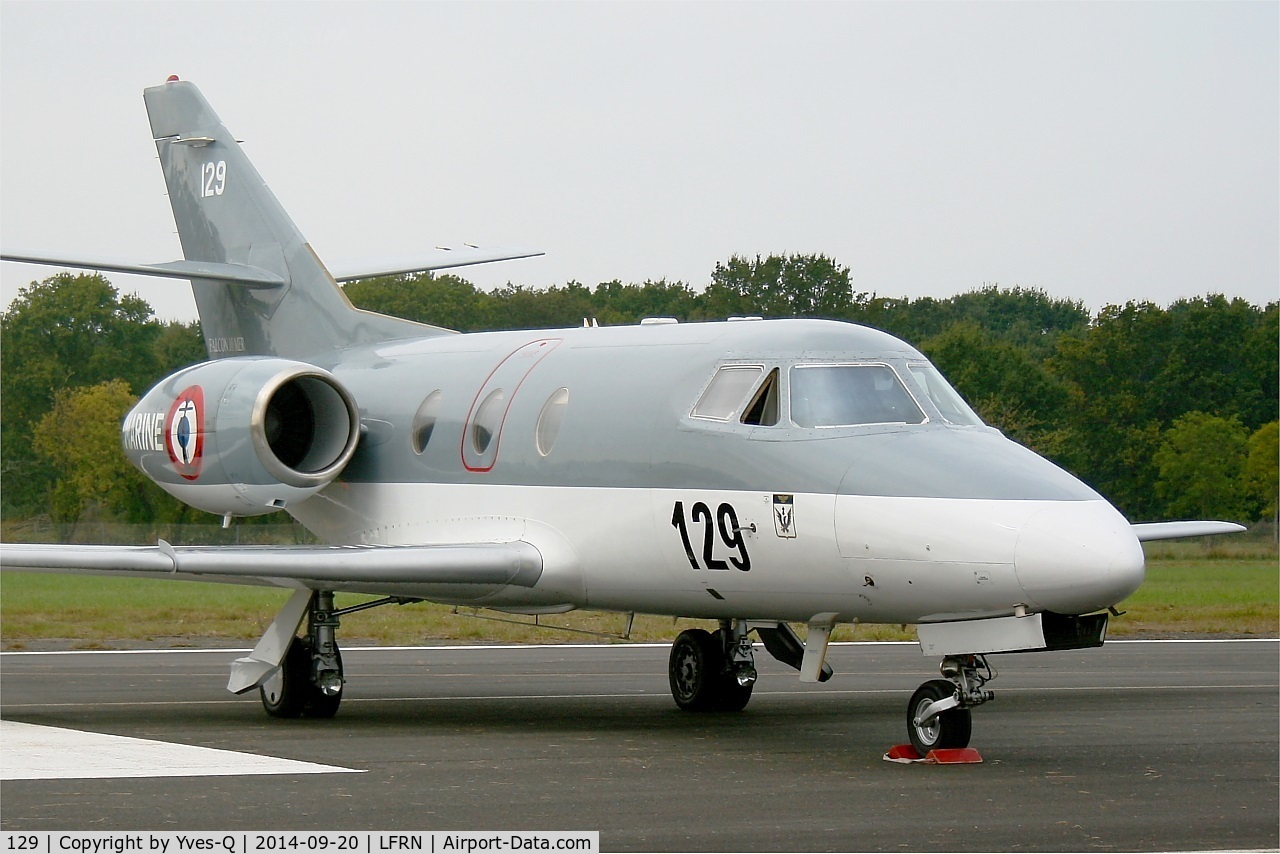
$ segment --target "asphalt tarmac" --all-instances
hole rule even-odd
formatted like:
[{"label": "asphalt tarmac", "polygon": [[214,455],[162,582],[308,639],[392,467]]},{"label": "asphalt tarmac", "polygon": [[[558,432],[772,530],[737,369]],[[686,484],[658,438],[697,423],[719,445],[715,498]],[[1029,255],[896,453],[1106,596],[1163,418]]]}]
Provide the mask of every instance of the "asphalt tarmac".
[{"label": "asphalt tarmac", "polygon": [[666,647],[624,646],[343,650],[348,684],[335,719],[283,721],[266,718],[254,694],[236,698],[223,690],[233,651],[0,655],[0,716],[11,721],[249,753],[365,772],[146,778],[10,780],[0,784],[0,828],[17,830],[598,830],[603,851],[1013,851],[1275,849],[1280,846],[1280,642],[1114,642],[1099,650],[994,656],[996,700],[974,711],[974,743],[985,763],[962,766],[897,765],[881,759],[888,747],[905,741],[905,706],[912,690],[937,672],[915,645],[841,645],[830,649],[835,679],[808,686],[759,649],[760,680],[746,712],[697,716],[677,710],[667,692]]}]

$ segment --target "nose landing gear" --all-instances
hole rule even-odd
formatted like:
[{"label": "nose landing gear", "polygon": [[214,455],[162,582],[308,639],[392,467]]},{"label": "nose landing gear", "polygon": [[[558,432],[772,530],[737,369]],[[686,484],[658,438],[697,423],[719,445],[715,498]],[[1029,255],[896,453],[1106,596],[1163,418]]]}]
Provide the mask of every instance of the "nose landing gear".
[{"label": "nose landing gear", "polygon": [[916,690],[909,701],[907,711],[907,726],[910,742],[920,756],[926,756],[931,750],[963,748],[969,745],[972,727],[970,709],[994,698],[994,693],[981,687],[996,675],[982,654],[944,657],[939,671],[946,678],[927,681]]}]

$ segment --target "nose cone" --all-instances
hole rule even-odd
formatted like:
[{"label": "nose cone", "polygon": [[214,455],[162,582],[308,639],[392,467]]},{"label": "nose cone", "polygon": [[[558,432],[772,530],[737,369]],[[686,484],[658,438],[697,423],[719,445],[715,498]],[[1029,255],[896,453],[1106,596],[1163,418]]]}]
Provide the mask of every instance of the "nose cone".
[{"label": "nose cone", "polygon": [[1053,502],[1036,513],[1021,527],[1015,550],[1015,569],[1020,584],[1033,607],[1065,614],[1080,614],[1102,609],[1118,603],[1139,587],[1145,575],[1144,557],[1140,544],[1123,516],[1104,500],[1103,501]]}]

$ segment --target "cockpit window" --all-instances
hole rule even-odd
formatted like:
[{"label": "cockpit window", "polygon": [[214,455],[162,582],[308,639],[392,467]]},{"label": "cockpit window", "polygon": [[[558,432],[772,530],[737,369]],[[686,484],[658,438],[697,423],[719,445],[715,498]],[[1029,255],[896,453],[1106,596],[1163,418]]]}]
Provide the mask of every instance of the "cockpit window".
[{"label": "cockpit window", "polygon": [[693,417],[724,421],[730,420],[743,404],[749,392],[763,372],[763,366],[729,365],[719,369],[695,406],[692,412]]},{"label": "cockpit window", "polygon": [[983,423],[979,417],[960,396],[935,367],[927,363],[912,363],[908,365],[913,378],[938,409],[944,419],[953,424],[965,426],[977,426]]},{"label": "cockpit window", "polygon": [[742,423],[759,426],[775,426],[779,420],[779,370],[775,367],[765,379],[756,392],[751,402],[744,411],[740,419]]},{"label": "cockpit window", "polygon": [[790,376],[791,420],[799,427],[823,427],[891,423],[919,424],[925,421],[925,415],[893,370],[886,365],[802,365],[792,368]]}]

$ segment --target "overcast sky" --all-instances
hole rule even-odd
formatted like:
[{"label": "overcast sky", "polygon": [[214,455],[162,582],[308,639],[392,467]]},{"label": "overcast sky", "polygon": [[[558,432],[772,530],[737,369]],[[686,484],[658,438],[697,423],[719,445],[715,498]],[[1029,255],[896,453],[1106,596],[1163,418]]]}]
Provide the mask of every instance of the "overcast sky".
[{"label": "overcast sky", "polygon": [[[681,280],[701,289],[717,261],[735,254],[826,253],[851,269],[857,290],[888,296],[948,296],[990,283],[1037,288],[1090,306],[1221,292],[1260,304],[1277,299],[1280,264],[1280,3],[1088,3],[65,3],[0,1],[0,240],[6,248],[68,251],[154,262],[181,257],[140,93],[173,73],[198,84],[323,259],[402,255],[416,248],[465,243],[537,246],[547,256],[462,271],[480,286]],[[162,318],[193,319],[195,309],[186,282],[112,276],[122,290],[143,295]],[[0,265],[0,296],[6,306],[20,287],[54,271],[7,263]]]}]

